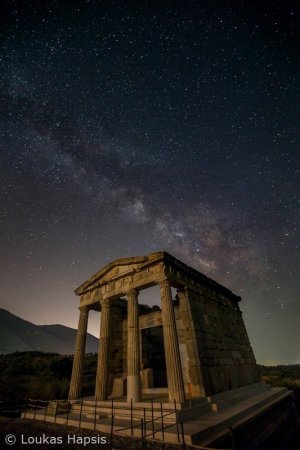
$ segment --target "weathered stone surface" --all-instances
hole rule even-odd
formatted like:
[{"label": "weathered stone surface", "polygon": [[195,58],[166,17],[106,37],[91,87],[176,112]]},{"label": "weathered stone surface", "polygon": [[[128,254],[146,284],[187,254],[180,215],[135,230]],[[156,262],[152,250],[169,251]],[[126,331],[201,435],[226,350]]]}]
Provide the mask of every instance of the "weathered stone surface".
[{"label": "weathered stone surface", "polygon": [[172,299],[171,286],[169,281],[166,279],[160,283],[160,290],[162,306],[162,315],[164,335],[164,342],[166,363],[169,395],[169,400],[173,401],[174,400],[181,402],[185,402],[185,394],[181,362],[176,325],[174,310]]},{"label": "weathered stone surface", "polygon": [[[127,395],[131,389],[136,399],[141,395],[140,370],[145,385],[156,385],[158,378],[164,381],[167,377],[169,397],[183,403],[186,392],[192,397],[202,397],[256,382],[258,378],[258,370],[239,307],[240,298],[224,287],[164,252],[156,252],[147,256],[119,259],[101,269],[75,291],[80,297],[80,307],[102,311],[98,368],[96,384],[96,397],[105,399],[110,393],[123,392],[125,383],[119,381],[127,378]],[[70,393],[72,399],[80,395],[87,316],[82,315],[79,326]],[[139,304],[137,300],[137,291],[154,285],[160,285],[162,311]],[[177,297],[172,299],[171,286],[177,289]],[[154,380],[149,379],[152,370]],[[164,340],[162,344],[162,329]]]},{"label": "weathered stone surface", "polygon": [[153,370],[150,368],[148,368],[141,371],[142,388],[145,389],[153,388]]},{"label": "weathered stone surface", "polygon": [[100,301],[101,305],[101,318],[100,335],[99,342],[98,363],[96,380],[96,384],[95,397],[100,400],[104,400],[107,399],[108,393],[109,363],[110,335],[110,304],[107,299],[103,299]]},{"label": "weathered stone surface", "polygon": [[77,335],[72,372],[70,387],[69,395],[69,399],[71,400],[79,398],[81,395],[81,391],[82,375],[84,358],[86,341],[86,337],[88,321],[88,315],[89,311],[88,307],[84,306],[80,308],[80,314]]},{"label": "weathered stone surface", "polygon": [[113,386],[111,396],[113,398],[118,398],[123,397],[126,393],[126,378],[122,377],[120,378],[114,378],[113,382]]},{"label": "weathered stone surface", "polygon": [[139,326],[138,299],[138,290],[132,290],[127,293],[128,301],[127,335],[127,384],[127,402],[131,401],[136,402],[141,400],[141,389],[140,366],[140,357]]}]

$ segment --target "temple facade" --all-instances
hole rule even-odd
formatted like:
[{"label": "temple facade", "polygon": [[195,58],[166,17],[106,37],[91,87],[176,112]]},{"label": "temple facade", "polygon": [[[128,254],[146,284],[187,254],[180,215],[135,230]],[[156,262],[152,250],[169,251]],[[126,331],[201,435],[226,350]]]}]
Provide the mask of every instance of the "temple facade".
[{"label": "temple facade", "polygon": [[[184,403],[186,399],[205,397],[254,383],[259,380],[258,370],[239,306],[240,298],[226,288],[163,251],[144,256],[127,258],[116,260],[107,265],[77,288],[75,292],[80,298],[80,313],[69,396],[71,401],[81,397],[82,376],[89,311],[95,310],[101,313],[98,361],[95,388],[95,398],[101,400],[126,396],[128,401],[138,402],[143,398],[143,394],[165,389],[169,397],[169,401]],[[159,286],[161,305],[152,308],[139,304],[139,292],[155,285]]]}]

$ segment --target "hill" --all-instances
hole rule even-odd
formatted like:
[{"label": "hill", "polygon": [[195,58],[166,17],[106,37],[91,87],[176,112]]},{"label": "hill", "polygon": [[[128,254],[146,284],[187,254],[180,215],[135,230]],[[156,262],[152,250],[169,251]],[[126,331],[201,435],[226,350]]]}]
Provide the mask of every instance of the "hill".
[{"label": "hill", "polygon": [[[73,357],[70,355],[61,355],[36,351],[29,352],[18,352],[4,355],[0,355],[0,411],[1,409],[1,402],[17,401],[30,398],[47,400],[56,398],[67,399],[72,369]],[[89,353],[85,355],[83,371],[82,390],[82,395],[93,395],[95,388],[95,383],[97,363],[97,355]]]},{"label": "hill", "polygon": [[[10,313],[9,311],[0,308],[0,354],[8,354],[16,352],[33,351],[52,352],[60,354],[74,354],[76,335],[77,330],[61,325],[36,325]],[[86,349],[86,353],[96,353],[98,350],[98,339],[87,333]]]}]

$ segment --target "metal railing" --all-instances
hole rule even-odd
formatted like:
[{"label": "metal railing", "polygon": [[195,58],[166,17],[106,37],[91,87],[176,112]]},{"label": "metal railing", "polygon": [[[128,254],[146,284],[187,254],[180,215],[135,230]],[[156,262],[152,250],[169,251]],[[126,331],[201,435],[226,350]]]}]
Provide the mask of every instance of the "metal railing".
[{"label": "metal railing", "polygon": [[[71,425],[80,428],[84,428],[83,424],[83,420],[93,424],[92,430],[96,432],[97,426],[103,424],[110,425],[110,449],[119,449],[124,448],[123,443],[121,446],[113,445],[114,437],[120,433],[130,429],[130,436],[121,436],[125,438],[130,438],[129,448],[136,444],[140,443],[142,449],[146,449],[146,440],[151,440],[160,441],[163,449],[165,442],[165,433],[167,429],[175,426],[178,444],[181,444],[184,450],[186,447],[184,432],[184,424],[178,420],[176,401],[174,399],[174,407],[171,411],[165,410],[161,402],[159,409],[155,408],[153,400],[149,404],[150,408],[140,407],[134,406],[131,401],[129,409],[124,413],[124,407],[119,405],[112,398],[111,402],[100,406],[96,399],[94,402],[84,402],[83,397],[77,404],[68,400],[53,400],[29,399],[20,411],[25,418],[62,424],[66,426]],[[119,419],[128,421],[129,425],[121,427],[116,424],[116,414]],[[174,421],[166,423],[165,418],[174,416]],[[48,419],[53,416],[53,420]],[[136,433],[140,436],[135,437]],[[88,413],[88,419],[85,417]],[[100,413],[102,408],[103,414]]]},{"label": "metal railing", "polygon": [[[165,437],[166,431],[170,428],[175,428],[177,437],[177,443],[182,449],[186,449],[184,422],[178,418],[176,401],[174,399],[174,406],[173,410],[165,409],[160,401],[159,409],[155,408],[152,399],[148,408],[134,406],[132,402],[126,414],[121,412],[125,408],[113,400],[109,403],[99,405],[99,401],[84,402],[83,398],[78,402],[67,400],[52,400],[30,399],[20,402],[10,402],[0,403],[0,415],[5,415],[11,417],[21,417],[26,418],[68,426],[83,428],[83,416],[85,422],[93,423],[92,427],[88,427],[89,430],[94,431],[99,430],[99,425],[104,424],[110,426],[110,432],[105,433],[109,438],[108,446],[109,450],[142,448],[142,450],[147,449],[147,441],[151,447],[154,442],[159,443],[164,450],[166,441]],[[230,426],[228,430],[231,438],[232,449],[237,450],[234,435],[234,431]],[[121,428],[116,422],[116,415],[118,419],[129,421],[129,425]],[[124,448],[124,443],[118,444],[123,439],[130,440]],[[165,419],[173,415],[174,420],[169,423]],[[129,436],[122,432],[130,429]]]}]

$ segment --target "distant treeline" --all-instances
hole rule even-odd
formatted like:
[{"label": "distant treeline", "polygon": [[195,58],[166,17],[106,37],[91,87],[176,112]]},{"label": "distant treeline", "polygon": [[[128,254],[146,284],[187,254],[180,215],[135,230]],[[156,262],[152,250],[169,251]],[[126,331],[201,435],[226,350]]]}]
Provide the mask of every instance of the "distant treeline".
[{"label": "distant treeline", "polygon": [[293,388],[294,387],[300,387],[300,367],[299,363],[294,365],[288,365],[266,366],[259,366],[262,380],[270,384],[275,387],[276,386],[280,387],[285,386]]},{"label": "distant treeline", "polygon": [[[0,355],[0,401],[15,400],[19,400],[31,398],[47,400],[48,399],[67,399],[72,368],[73,356],[62,356],[54,353],[32,352],[17,352],[9,355]],[[83,395],[92,395],[94,390],[97,361],[97,354],[87,354],[85,360],[82,391]]]},{"label": "distant treeline", "polygon": [[[0,355],[0,401],[25,400],[29,398],[40,399],[44,400],[51,399],[66,399],[68,395],[69,386],[72,368],[73,356],[64,356],[53,353],[33,352],[18,352],[8,355]],[[280,366],[260,366],[262,380],[267,382],[275,386],[282,386],[295,387],[300,386],[300,365],[282,365]],[[97,360],[97,354],[86,354],[83,374],[82,393],[83,396],[94,395]]]}]

